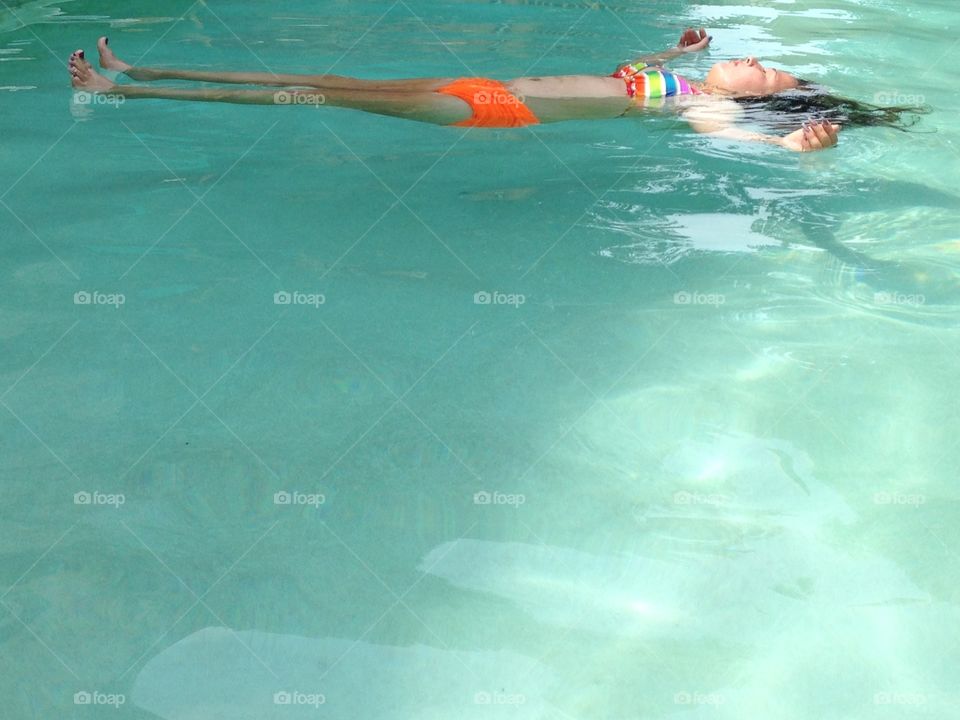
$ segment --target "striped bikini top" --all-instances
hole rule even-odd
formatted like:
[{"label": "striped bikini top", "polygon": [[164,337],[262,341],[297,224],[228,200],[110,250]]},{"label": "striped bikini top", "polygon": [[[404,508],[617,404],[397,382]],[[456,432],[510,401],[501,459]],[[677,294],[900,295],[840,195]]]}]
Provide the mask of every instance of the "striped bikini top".
[{"label": "striped bikini top", "polygon": [[615,72],[612,77],[620,78],[625,80],[628,96],[644,103],[650,100],[660,100],[664,98],[682,95],[698,95],[702,93],[691,85],[686,79],[675,73],[651,66],[641,66],[627,65]]}]

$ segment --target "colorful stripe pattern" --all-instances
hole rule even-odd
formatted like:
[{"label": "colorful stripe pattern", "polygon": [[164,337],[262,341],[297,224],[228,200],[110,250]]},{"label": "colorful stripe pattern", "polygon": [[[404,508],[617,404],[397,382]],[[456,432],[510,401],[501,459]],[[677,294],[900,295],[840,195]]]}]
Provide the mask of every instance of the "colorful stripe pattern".
[{"label": "colorful stripe pattern", "polygon": [[[615,72],[613,77],[625,79],[628,96],[637,98],[639,103],[642,100],[644,104],[662,104],[663,99],[679,95],[693,95],[702,94],[683,77],[672,72],[651,68],[647,66],[640,67],[628,65]],[[651,100],[661,102],[655,103],[650,103]]]}]

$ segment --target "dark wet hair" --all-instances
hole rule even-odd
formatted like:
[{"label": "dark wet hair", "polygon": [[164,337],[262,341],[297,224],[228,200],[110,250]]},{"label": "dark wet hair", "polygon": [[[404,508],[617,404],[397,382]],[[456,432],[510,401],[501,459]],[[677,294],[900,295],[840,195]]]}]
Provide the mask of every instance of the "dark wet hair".
[{"label": "dark wet hair", "polygon": [[906,131],[920,121],[920,116],[931,112],[930,106],[924,104],[887,106],[867,103],[836,95],[817,85],[801,80],[799,88],[764,97],[744,97],[734,98],[745,108],[748,118],[779,131],[796,130],[800,123],[807,120],[828,120],[848,127],[857,126],[884,126]]}]

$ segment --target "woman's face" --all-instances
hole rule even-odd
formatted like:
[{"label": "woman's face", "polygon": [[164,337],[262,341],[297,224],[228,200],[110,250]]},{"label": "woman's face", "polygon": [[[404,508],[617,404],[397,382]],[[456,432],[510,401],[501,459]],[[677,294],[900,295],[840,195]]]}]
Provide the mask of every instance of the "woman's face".
[{"label": "woman's face", "polygon": [[705,80],[706,84],[738,95],[763,96],[799,87],[799,80],[788,73],[762,66],[754,57],[750,56],[742,60],[735,60],[716,64],[712,67]]}]

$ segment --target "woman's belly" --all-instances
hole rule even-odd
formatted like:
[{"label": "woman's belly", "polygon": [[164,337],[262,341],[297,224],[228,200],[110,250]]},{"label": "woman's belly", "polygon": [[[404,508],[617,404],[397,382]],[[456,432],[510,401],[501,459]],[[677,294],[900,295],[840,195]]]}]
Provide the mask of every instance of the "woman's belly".
[{"label": "woman's belly", "polygon": [[529,77],[520,78],[504,83],[512,92],[525,97],[550,99],[573,98],[627,98],[625,84],[622,79],[590,75],[572,75],[568,76]]},{"label": "woman's belly", "polygon": [[613,118],[623,114],[632,106],[632,100],[627,96],[624,80],[599,76],[576,75],[572,76],[554,76],[539,78],[521,78],[505,83],[506,87],[522,101],[544,122],[552,122],[564,120]]}]

